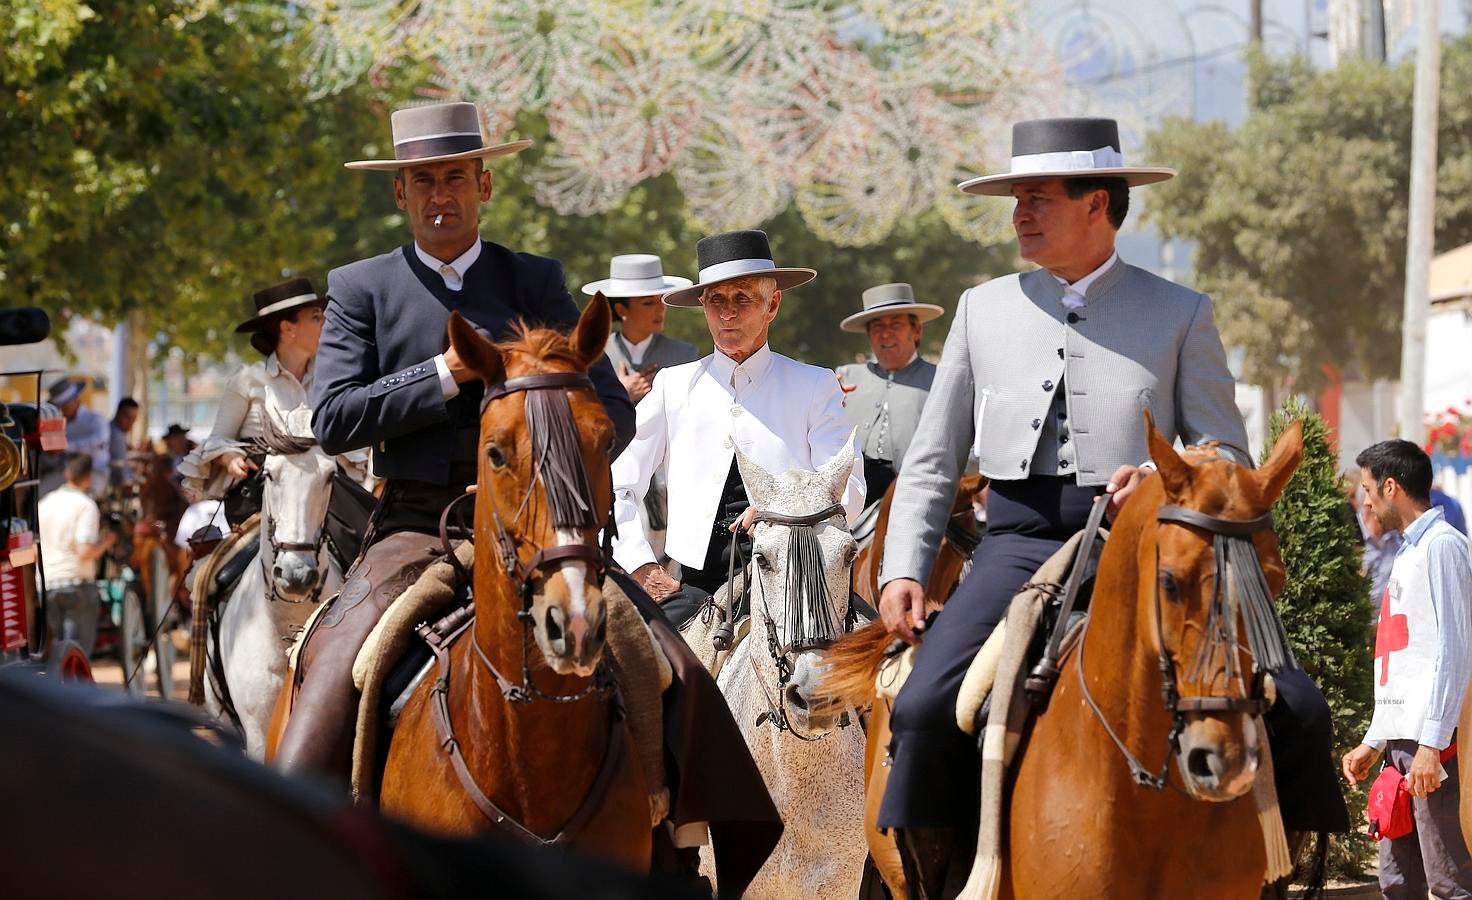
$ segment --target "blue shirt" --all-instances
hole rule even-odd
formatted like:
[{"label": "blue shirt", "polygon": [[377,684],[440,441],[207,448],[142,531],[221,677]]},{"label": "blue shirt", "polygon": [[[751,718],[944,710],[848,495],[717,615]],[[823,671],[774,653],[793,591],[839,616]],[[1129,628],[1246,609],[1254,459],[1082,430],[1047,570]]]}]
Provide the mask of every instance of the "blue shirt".
[{"label": "blue shirt", "polygon": [[1465,537],[1445,529],[1428,534],[1444,515],[1441,508],[1432,506],[1403,531],[1404,542],[1397,556],[1408,546],[1421,546],[1425,541],[1431,595],[1439,626],[1439,649],[1433,690],[1419,741],[1421,745],[1441,749],[1448,746],[1458,722],[1464,695],[1472,672],[1472,558]]}]

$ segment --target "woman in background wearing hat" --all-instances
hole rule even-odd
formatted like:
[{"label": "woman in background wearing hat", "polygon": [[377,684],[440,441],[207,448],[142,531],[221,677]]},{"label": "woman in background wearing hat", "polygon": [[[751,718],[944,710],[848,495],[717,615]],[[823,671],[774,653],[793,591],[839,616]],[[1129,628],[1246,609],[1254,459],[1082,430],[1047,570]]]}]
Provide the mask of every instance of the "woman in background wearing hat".
[{"label": "woman in background wearing hat", "polygon": [[250,344],[266,358],[241,368],[227,382],[211,433],[202,445],[186,456],[179,465],[186,490],[193,498],[218,499],[260,467],[249,455],[249,442],[263,434],[263,422],[268,406],[277,411],[292,434],[311,435],[308,396],[326,302],[306,278],[295,278],[255,293],[256,315],[236,328],[237,333],[250,333]]},{"label": "woman in background wearing hat", "polygon": [[626,254],[613,257],[610,263],[610,277],[583,285],[582,292],[590,297],[601,291],[610,302],[618,327],[610,336],[606,349],[606,354],[632,401],[637,404],[649,392],[654,376],[661,368],[695,361],[700,355],[694,345],[663,335],[665,308],[662,298],[664,292],[688,287],[692,282],[686,278],[663,275],[660,257],[652,254]]}]

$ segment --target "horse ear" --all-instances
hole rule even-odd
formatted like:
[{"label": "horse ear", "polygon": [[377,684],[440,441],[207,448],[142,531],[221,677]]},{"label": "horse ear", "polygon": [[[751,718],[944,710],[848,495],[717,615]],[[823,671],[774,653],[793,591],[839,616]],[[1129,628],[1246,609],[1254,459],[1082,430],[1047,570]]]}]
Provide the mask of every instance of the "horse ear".
[{"label": "horse ear", "polygon": [[503,357],[495,344],[479,332],[457,311],[451,311],[447,329],[450,345],[462,362],[488,384],[499,384],[506,379]]},{"label": "horse ear", "polygon": [[749,458],[737,447],[735,454],[738,469],[753,506],[761,507],[767,504],[770,498],[778,492],[777,480],[759,464]]},{"label": "horse ear", "polygon": [[1172,444],[1157,429],[1150,411],[1145,410],[1143,415],[1150,457],[1155,464],[1163,482],[1168,496],[1179,496],[1185,491],[1191,480],[1193,472],[1192,466],[1177,454]]},{"label": "horse ear", "polygon": [[1256,473],[1265,499],[1270,504],[1276,501],[1283,491],[1301,461],[1303,449],[1303,435],[1302,422],[1296,419],[1282,432],[1267,459]]},{"label": "horse ear", "polygon": [[836,502],[841,499],[844,493],[855,463],[854,445],[856,429],[850,431],[849,439],[842,445],[831,459],[822,465],[818,471],[821,481],[827,488],[828,495]]},{"label": "horse ear", "polygon": [[612,317],[610,304],[601,291],[595,294],[592,300],[583,311],[570,336],[570,343],[575,353],[584,360],[585,366],[590,366],[604,354],[610,334]]}]

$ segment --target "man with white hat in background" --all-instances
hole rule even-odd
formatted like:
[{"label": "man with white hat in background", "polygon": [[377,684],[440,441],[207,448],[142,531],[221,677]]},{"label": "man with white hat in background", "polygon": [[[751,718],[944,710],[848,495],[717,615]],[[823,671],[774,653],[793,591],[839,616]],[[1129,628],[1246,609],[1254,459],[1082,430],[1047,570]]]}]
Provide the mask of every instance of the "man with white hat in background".
[{"label": "man with white hat in background", "polygon": [[[842,405],[842,393],[832,371],[800,363],[772,351],[767,336],[786,292],[817,277],[812,269],[777,267],[764,231],[739,231],[705,237],[696,245],[700,272],[697,284],[664,294],[668,306],[702,307],[716,348],[709,357],[658,372],[647,397],[637,406],[637,435],[613,465],[615,558],[664,608],[670,619],[681,624],[726,580],[733,541],[741,541],[754,513],[735,462],[735,447],[771,473],[817,468],[854,443]],[[669,503],[668,556],[682,566],[682,585],[660,565],[637,514],[654,473],[663,466],[667,470]],[[861,510],[864,487],[862,465],[858,454],[842,501],[851,526]]]},{"label": "man with white hat in background", "polygon": [[916,302],[912,287],[906,283],[891,283],[870,288],[862,293],[863,310],[847,317],[839,324],[843,331],[867,334],[873,354],[871,361],[840,366],[837,373],[849,392],[844,402],[851,423],[856,427],[863,456],[867,492],[866,507],[877,505],[894,479],[915,432],[937,368],[918,355],[923,323],[940,317],[945,312],[939,305]]},{"label": "man with white hat in background", "polygon": [[[1171,168],[1125,166],[1115,120],[1098,118],[1027,120],[1014,126],[1010,172],[972,179],[958,186],[965,192],[1012,198],[1020,255],[1041,268],[984,282],[962,293],[926,406],[898,477],[889,526],[891,536],[881,568],[880,614],[891,631],[909,642],[921,641],[912,672],[893,705],[890,778],[876,824],[896,830],[914,897],[941,896],[953,857],[969,867],[977,811],[977,744],[956,725],[956,699],[967,668],[1019,589],[1068,538],[1083,529],[1096,496],[1108,494],[1115,513],[1151,469],[1142,414],[1148,409],[1165,438],[1195,445],[1215,441],[1222,456],[1251,466],[1245,429],[1209,297],[1123,262],[1114,245],[1129,206],[1129,188],[1173,178]],[[1332,732],[1327,703],[1307,675],[1295,669],[1277,677],[1278,702],[1269,713],[1281,813],[1289,831],[1343,831],[1349,822],[1331,762]],[[989,480],[988,534],[972,558],[972,570],[928,626],[924,593],[962,469],[972,454]]]},{"label": "man with white hat in background", "polygon": [[[664,292],[688,287],[692,282],[687,278],[664,275],[660,258],[652,254],[626,254],[614,256],[610,262],[610,277],[583,285],[582,292],[589,297],[601,291],[609,301],[618,327],[610,335],[606,348],[606,354],[633,402],[637,404],[647,395],[657,372],[662,368],[694,361],[700,355],[695,345],[663,335],[666,308],[662,296]],[[662,472],[656,472],[646,494],[642,512],[647,533],[654,549],[662,558],[667,515],[665,480]]]},{"label": "man with white hat in background", "polygon": [[[441,511],[475,481],[482,382],[448,345],[446,328],[450,312],[456,310],[495,339],[509,338],[515,321],[567,330],[579,317],[557,260],[510,250],[479,237],[480,208],[492,195],[492,178],[483,161],[525,150],[531,141],[486,144],[474,103],[453,102],[396,110],[392,115],[394,158],[346,163],[349,168],[392,172],[396,205],[405,212],[414,240],[389,252],[333,270],[328,277],[328,301],[311,392],[312,426],[323,450],[335,455],[371,446],[374,472],[387,481],[357,562],[302,644],[293,712],[277,751],[275,763],[288,772],[347,777],[358,700],[351,669],[358,651],[386,607],[442,553],[437,527]],[[633,409],[610,364],[601,360],[589,374],[613,422],[620,448],[633,432]]]}]

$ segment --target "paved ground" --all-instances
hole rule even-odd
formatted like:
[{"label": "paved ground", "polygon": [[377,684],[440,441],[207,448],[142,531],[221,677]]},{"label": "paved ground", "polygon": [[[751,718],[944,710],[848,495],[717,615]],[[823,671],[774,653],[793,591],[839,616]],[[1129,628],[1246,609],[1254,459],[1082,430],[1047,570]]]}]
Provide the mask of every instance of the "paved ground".
[{"label": "paved ground", "polygon": [[[181,629],[174,632],[174,641],[176,652],[176,659],[172,668],[172,676],[175,699],[182,701],[187,697],[189,672],[188,632]],[[124,674],[117,660],[113,658],[99,658],[92,661],[94,679],[100,685],[120,687],[124,680]],[[145,665],[146,681],[149,696],[155,697],[159,695],[151,657]]]}]

